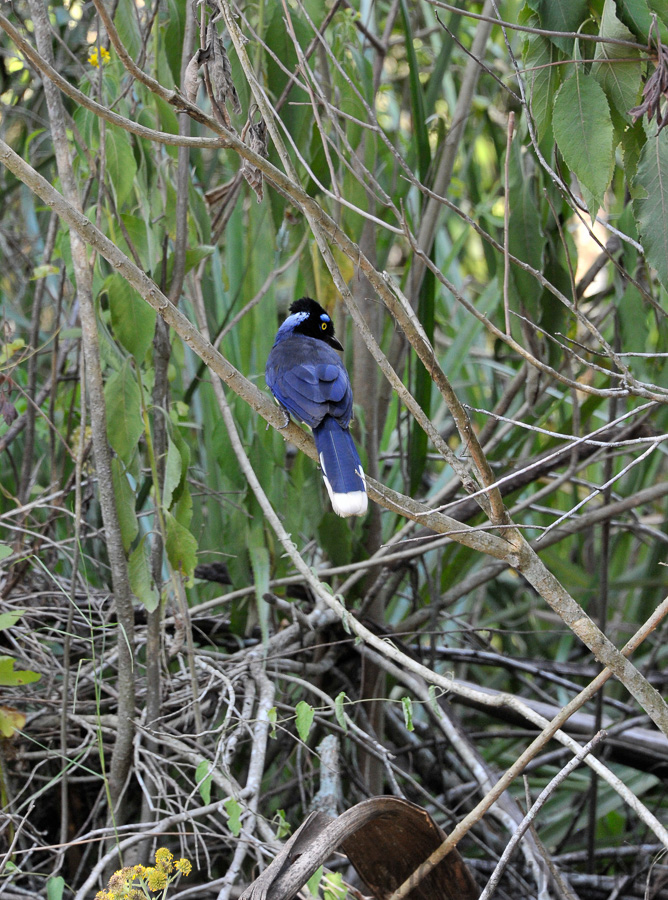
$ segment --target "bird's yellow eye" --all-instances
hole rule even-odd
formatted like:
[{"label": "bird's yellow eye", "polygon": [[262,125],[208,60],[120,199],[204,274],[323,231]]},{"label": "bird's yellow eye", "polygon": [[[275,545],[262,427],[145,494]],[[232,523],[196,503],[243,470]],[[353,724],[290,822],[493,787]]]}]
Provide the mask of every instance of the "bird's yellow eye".
[{"label": "bird's yellow eye", "polygon": [[324,332],[327,328],[327,324],[326,322],[322,322],[321,324],[321,328]]}]

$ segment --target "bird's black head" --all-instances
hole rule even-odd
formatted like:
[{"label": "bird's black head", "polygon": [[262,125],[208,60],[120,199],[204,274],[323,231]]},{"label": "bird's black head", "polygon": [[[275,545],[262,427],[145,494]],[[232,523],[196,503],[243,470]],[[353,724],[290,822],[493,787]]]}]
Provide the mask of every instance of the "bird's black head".
[{"label": "bird's black head", "polygon": [[281,330],[289,323],[292,332],[320,339],[324,341],[336,350],[343,350],[342,345],[336,337],[332,320],[323,307],[313,299],[304,297],[292,303],[290,307],[290,315],[283,324]]}]

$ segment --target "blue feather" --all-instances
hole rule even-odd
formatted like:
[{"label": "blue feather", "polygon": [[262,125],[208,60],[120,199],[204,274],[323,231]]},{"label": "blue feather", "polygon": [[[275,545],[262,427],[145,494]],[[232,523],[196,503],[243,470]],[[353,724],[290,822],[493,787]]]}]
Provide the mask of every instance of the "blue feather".
[{"label": "blue feather", "polygon": [[277,401],[292,415],[312,428],[328,492],[335,512],[342,516],[363,515],[367,508],[366,485],[360,459],[348,427],[352,418],[353,398],[348,374],[334,348],[341,349],[329,317],[316,302],[305,298],[292,305],[290,315],[280,327],[266,366],[266,381]]}]

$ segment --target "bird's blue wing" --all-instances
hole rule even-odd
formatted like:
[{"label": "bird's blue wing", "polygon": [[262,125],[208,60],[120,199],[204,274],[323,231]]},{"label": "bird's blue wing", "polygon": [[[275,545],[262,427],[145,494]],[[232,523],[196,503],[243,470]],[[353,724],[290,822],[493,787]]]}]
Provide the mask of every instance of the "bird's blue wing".
[{"label": "bird's blue wing", "polygon": [[274,346],[268,358],[265,375],[267,383],[278,402],[297,418],[312,427],[316,427],[327,414],[331,416],[346,426],[352,417],[352,393],[347,373],[336,352],[321,341],[303,336],[296,336],[283,340]]}]

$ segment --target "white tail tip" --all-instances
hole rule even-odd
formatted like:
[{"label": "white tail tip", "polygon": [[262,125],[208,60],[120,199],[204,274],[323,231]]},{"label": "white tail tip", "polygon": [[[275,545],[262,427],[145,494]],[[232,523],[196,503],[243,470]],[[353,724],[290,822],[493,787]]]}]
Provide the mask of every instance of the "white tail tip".
[{"label": "white tail tip", "polygon": [[[327,477],[322,456],[320,453],[320,458],[323,474],[324,481],[329,494],[333,509],[336,514],[342,517],[361,516],[367,512],[368,504],[368,498],[366,490],[343,493],[334,492]],[[361,465],[357,471],[365,487],[366,483],[363,471]]]}]

